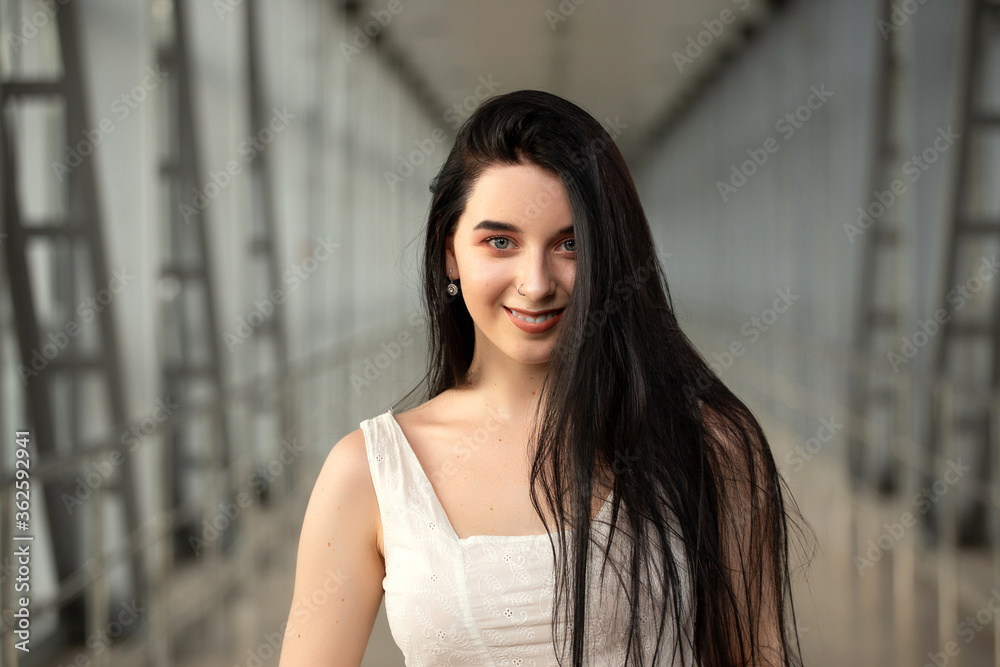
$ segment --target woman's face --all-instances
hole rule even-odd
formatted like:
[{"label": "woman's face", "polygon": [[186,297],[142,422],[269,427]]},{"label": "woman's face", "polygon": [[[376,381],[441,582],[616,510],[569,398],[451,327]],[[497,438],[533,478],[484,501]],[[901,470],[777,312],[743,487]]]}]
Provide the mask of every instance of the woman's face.
[{"label": "woman's face", "polygon": [[[477,357],[504,357],[525,364],[542,364],[548,361],[562,319],[560,315],[568,304],[575,276],[576,255],[570,203],[564,185],[558,176],[533,164],[496,166],[485,169],[474,185],[453,236],[447,240],[447,268],[453,268],[452,277],[461,279],[461,295],[475,324]],[[544,319],[554,315],[553,319],[533,323],[522,320],[517,316]]]}]

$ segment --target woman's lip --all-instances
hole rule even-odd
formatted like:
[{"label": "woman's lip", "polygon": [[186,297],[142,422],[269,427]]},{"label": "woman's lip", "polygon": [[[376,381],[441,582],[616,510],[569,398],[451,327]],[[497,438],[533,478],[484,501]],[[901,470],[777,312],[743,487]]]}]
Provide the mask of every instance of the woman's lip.
[{"label": "woman's lip", "polygon": [[[530,323],[522,320],[517,317],[509,307],[504,307],[511,322],[518,328],[527,333],[538,334],[545,332],[555,326],[561,318],[562,312],[557,314],[543,322],[537,323]],[[544,311],[548,313],[553,311]],[[555,309],[561,311],[563,309]]]},{"label": "woman's lip", "polygon": [[541,315],[555,312],[560,311],[565,309],[563,308],[557,308],[541,311],[530,311],[526,310],[507,307],[510,310],[512,310],[522,314],[523,315],[533,317],[537,317]]}]

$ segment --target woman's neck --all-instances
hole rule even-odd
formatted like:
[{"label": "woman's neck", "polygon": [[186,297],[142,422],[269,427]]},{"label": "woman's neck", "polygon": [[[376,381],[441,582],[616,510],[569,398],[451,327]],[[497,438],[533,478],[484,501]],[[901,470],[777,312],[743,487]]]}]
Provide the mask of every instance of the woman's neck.
[{"label": "woman's neck", "polygon": [[467,374],[465,383],[455,389],[475,399],[476,403],[482,407],[505,414],[529,418],[533,415],[541,400],[543,384],[547,365],[520,365],[516,364],[504,365],[477,366],[474,361]]}]

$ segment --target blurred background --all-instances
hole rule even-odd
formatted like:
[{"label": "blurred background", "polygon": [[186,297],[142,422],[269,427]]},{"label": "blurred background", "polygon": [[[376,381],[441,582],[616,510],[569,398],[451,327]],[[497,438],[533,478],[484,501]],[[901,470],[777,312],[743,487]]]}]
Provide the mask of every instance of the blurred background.
[{"label": "blurred background", "polygon": [[[546,89],[582,105],[603,123],[628,160],[652,227],[682,325],[708,360],[760,418],[797,505],[815,533],[815,551],[792,542],[798,625],[807,665],[1000,665],[1000,198],[1000,3],[984,0],[511,0],[493,3],[442,0],[0,0],[0,586],[3,602],[2,665],[276,665],[291,596],[298,532],[314,479],[332,444],[411,390],[425,366],[419,271],[431,180],[461,124],[486,97],[524,88]],[[365,665],[402,665],[382,610],[369,643]]]}]

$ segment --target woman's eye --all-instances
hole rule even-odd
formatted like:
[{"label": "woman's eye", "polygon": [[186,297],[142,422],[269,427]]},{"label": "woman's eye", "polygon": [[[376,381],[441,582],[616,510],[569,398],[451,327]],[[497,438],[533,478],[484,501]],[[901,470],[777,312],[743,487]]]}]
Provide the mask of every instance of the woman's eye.
[{"label": "woman's eye", "polygon": [[[505,250],[509,249],[510,240],[505,237],[492,237],[486,240],[497,250]],[[499,246],[494,243],[498,243],[505,244]]]},{"label": "woman's eye", "polygon": [[575,246],[575,239],[569,239],[563,243],[565,245],[569,244],[567,245],[571,246],[566,248],[574,253],[576,251]]}]

